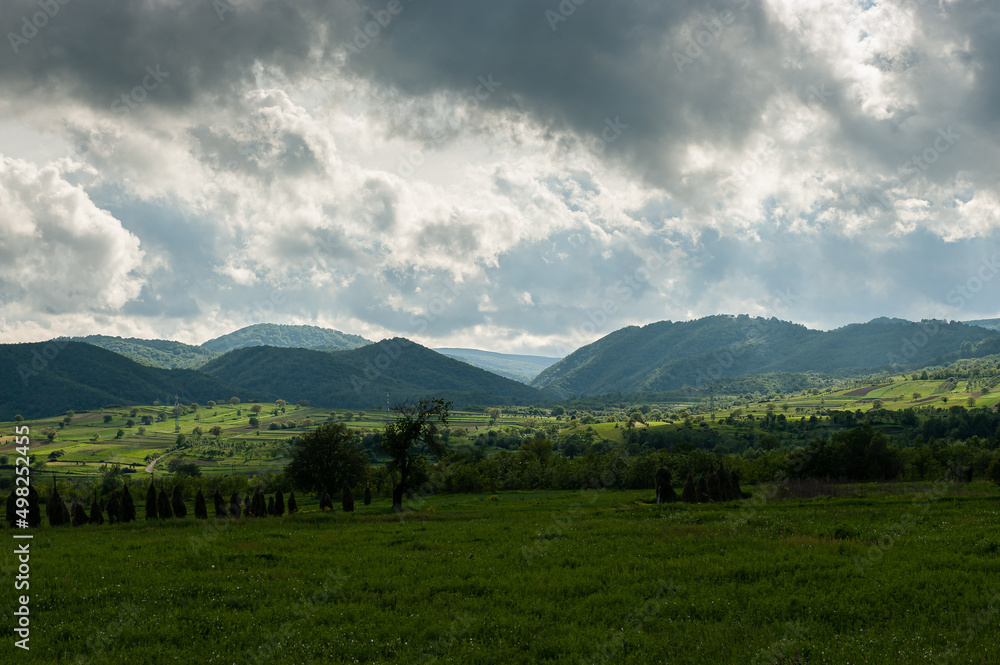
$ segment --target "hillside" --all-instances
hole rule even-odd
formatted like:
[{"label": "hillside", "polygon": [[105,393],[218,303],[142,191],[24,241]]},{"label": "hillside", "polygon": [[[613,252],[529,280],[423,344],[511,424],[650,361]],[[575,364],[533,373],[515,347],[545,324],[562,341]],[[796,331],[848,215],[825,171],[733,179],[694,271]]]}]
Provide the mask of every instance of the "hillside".
[{"label": "hillside", "polygon": [[968,321],[965,321],[966,324],[978,326],[994,330],[1000,330],[1000,318],[995,318],[993,319],[984,319]]},{"label": "hillside", "polygon": [[[772,319],[720,315],[687,322],[660,322],[641,327],[626,327],[582,348],[540,373],[529,385],[565,396],[620,392],[662,391],[703,384],[711,377],[730,377],[769,372],[840,372],[846,370],[868,370],[897,363],[903,367],[925,365],[956,354],[968,343],[970,355],[978,350],[973,345],[991,335],[988,330],[960,323],[930,322],[924,324],[884,319],[862,324],[854,324],[828,332],[809,329],[801,325]],[[1000,338],[981,345],[982,353],[989,352]]]},{"label": "hillside", "polygon": [[301,325],[255,324],[205,342],[201,346],[206,349],[223,353],[237,349],[259,346],[321,350],[341,350],[359,348],[373,343],[362,337],[330,329],[313,326]]},{"label": "hillside", "polygon": [[68,340],[91,344],[122,355],[144,365],[168,369],[195,369],[212,359],[219,356],[222,352],[169,340],[112,337],[103,335],[91,335],[83,337],[73,337]]},{"label": "hillside", "polygon": [[170,402],[176,394],[182,402],[224,401],[235,395],[244,400],[270,398],[267,393],[242,390],[198,371],[184,369],[168,370],[141,365],[114,352],[87,343],[62,341],[55,342],[0,345],[0,375],[7,379],[0,384],[0,420],[11,420],[17,413],[29,419],[72,410],[88,410],[111,404],[149,404],[156,400]]},{"label": "hillside", "polygon": [[448,357],[402,338],[396,338],[352,350],[329,353],[300,349],[257,347],[235,350],[205,365],[201,370],[222,381],[274,394],[291,402],[307,400],[313,405],[364,408],[385,405],[387,391],[392,404],[424,396],[440,396],[454,401],[456,406],[472,404],[536,404],[548,401],[544,394],[535,389]]},{"label": "hillside", "polygon": [[465,348],[438,348],[433,350],[454,359],[455,359],[508,378],[527,384],[546,368],[559,361],[559,358],[529,355],[506,354]]}]

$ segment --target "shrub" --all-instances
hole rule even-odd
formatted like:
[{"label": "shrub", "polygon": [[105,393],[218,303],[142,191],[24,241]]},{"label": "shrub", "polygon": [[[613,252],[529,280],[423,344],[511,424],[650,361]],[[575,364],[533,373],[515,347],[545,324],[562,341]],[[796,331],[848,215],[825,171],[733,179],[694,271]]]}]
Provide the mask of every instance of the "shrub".
[{"label": "shrub", "polygon": [[342,493],[342,508],[344,512],[354,512],[354,502],[353,495],[349,486],[344,482]]},{"label": "shrub", "polygon": [[146,495],[145,512],[145,519],[149,520],[158,518],[157,510],[157,494],[153,483],[151,479]]},{"label": "shrub", "polygon": [[178,518],[184,518],[187,514],[186,506],[183,500],[181,489],[179,485],[175,485],[172,491],[170,503],[173,515]]},{"label": "shrub", "polygon": [[206,519],[208,518],[206,502],[202,491],[199,487],[195,499],[194,512],[196,519]]}]

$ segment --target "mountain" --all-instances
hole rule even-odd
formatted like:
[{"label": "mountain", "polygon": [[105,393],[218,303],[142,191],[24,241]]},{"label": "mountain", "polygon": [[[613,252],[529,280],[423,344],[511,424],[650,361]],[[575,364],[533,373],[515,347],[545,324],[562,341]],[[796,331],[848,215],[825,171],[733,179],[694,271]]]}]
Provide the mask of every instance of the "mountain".
[{"label": "mountain", "polygon": [[360,336],[343,333],[335,330],[313,326],[301,325],[255,324],[205,342],[201,346],[209,350],[225,353],[232,350],[257,346],[266,346],[288,348],[298,348],[318,350],[341,350],[358,348],[373,343]]},{"label": "mountain", "polygon": [[[851,369],[873,369],[893,365],[907,367],[924,364],[962,352],[975,353],[979,347],[972,346],[990,334],[981,328],[956,322],[928,321],[917,323],[886,319],[851,325],[828,332],[812,330],[798,324],[771,319],[719,315],[686,322],[662,322],[624,328],[580,349],[540,373],[529,385],[564,396],[673,390],[687,385],[704,385],[710,378],[734,377],[755,373],[782,372],[836,372]],[[983,354],[1000,340],[996,334],[981,345]]]},{"label": "mountain", "polygon": [[969,325],[973,325],[994,330],[1000,330],[1000,318],[996,318],[994,319],[985,319],[968,321],[964,322]]},{"label": "mountain", "polygon": [[18,413],[28,419],[49,416],[71,410],[82,411],[112,404],[149,404],[156,400],[171,402],[176,394],[184,403],[228,400],[233,395],[245,400],[272,398],[265,392],[244,390],[200,372],[188,369],[169,370],[142,365],[111,351],[86,343],[63,340],[48,342],[0,345],[0,373],[5,379],[0,385],[0,420],[9,421]]},{"label": "mountain", "polygon": [[546,368],[557,362],[559,358],[529,355],[505,354],[474,349],[458,348],[438,348],[433,350],[444,355],[505,377],[527,384]]},{"label": "mountain", "polygon": [[201,370],[222,381],[251,389],[275,394],[291,402],[307,400],[313,405],[359,408],[376,408],[386,404],[386,392],[393,404],[426,396],[442,397],[454,401],[456,406],[475,404],[539,404],[550,401],[541,391],[450,358],[403,338],[395,338],[356,349],[329,353],[302,349],[256,347],[234,350],[206,364]]},{"label": "mountain", "polygon": [[219,356],[221,352],[169,340],[153,340],[134,338],[126,338],[98,335],[91,336],[67,338],[71,341],[88,343],[125,356],[143,365],[168,369],[194,369]]}]

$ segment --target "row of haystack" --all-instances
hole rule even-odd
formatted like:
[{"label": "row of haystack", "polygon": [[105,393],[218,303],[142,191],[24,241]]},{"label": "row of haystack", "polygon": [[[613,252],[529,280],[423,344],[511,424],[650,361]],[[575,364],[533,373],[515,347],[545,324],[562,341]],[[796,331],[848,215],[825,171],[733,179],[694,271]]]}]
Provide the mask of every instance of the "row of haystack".
[{"label": "row of haystack", "polygon": [[681,501],[687,503],[717,503],[738,500],[746,497],[740,486],[740,476],[736,470],[727,471],[720,462],[718,469],[711,470],[695,482],[690,472],[688,473],[680,496],[677,495],[672,486],[672,475],[667,467],[659,467],[655,474],[655,483],[657,503],[668,503]]},{"label": "row of haystack", "polygon": [[[343,485],[341,495],[341,505],[344,512],[354,512],[354,497],[349,485],[345,482]],[[332,498],[325,486],[320,495],[320,509],[323,511],[333,511],[334,509]],[[366,486],[363,501],[366,506],[371,504],[372,498],[370,487]]]}]

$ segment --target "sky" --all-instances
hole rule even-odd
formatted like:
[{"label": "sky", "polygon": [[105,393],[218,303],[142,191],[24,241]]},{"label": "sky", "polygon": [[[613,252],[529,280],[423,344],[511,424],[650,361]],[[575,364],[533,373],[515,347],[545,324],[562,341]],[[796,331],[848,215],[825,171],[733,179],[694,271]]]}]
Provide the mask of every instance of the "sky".
[{"label": "sky", "polygon": [[1000,316],[1000,176],[1000,4],[984,0],[703,0],[504,0],[2,0],[0,18],[0,343],[92,334],[171,339],[196,344],[253,323],[311,324],[377,339],[404,336],[426,345],[560,356],[624,326],[742,312],[828,329],[881,316],[967,320]]}]

